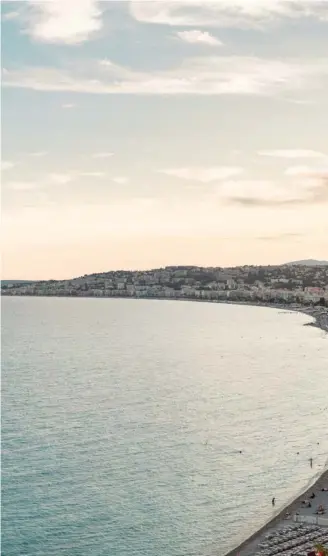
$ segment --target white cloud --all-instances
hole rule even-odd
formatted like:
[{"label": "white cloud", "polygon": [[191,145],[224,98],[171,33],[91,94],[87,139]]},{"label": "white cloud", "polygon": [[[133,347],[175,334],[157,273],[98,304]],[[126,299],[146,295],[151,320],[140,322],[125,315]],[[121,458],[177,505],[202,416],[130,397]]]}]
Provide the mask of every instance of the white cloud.
[{"label": "white cloud", "polygon": [[181,31],[176,33],[178,37],[185,42],[193,44],[205,44],[211,46],[221,46],[224,44],[215,37],[209,33],[198,30],[191,30],[189,31]]},{"label": "white cloud", "polygon": [[308,166],[293,166],[286,169],[285,174],[287,176],[294,176],[305,175],[309,173],[310,167]]},{"label": "white cloud", "polygon": [[261,156],[273,157],[282,158],[292,159],[303,158],[322,158],[322,157],[326,158],[328,156],[325,154],[317,151],[304,149],[280,149],[276,150],[267,150],[257,152]]},{"label": "white cloud", "polygon": [[223,200],[233,204],[246,207],[287,207],[310,204],[318,204],[328,201],[328,184],[327,180],[328,174],[318,172],[314,174],[303,175],[303,179],[299,178],[294,180],[282,182],[278,182],[258,180],[248,180],[226,181],[219,189],[219,194]]},{"label": "white cloud", "polygon": [[220,188],[219,193],[222,199],[241,206],[250,207],[262,207],[266,206],[270,207],[289,206],[306,203],[314,203],[318,201],[326,200],[326,188],[320,175],[311,179],[298,180],[286,183],[263,180],[242,180],[225,182]]},{"label": "white cloud", "polygon": [[3,160],[1,162],[1,170],[7,170],[12,169],[15,165],[15,163],[11,161],[7,161]]},{"label": "white cloud", "polygon": [[153,95],[162,94],[225,95],[229,94],[264,95],[271,95],[290,90],[324,86],[323,78],[328,76],[328,60],[279,60],[237,56],[213,56],[211,57],[187,58],[177,67],[165,70],[142,72],[113,64],[109,66],[88,66],[69,71],[49,68],[28,67],[18,70],[4,70],[2,86],[25,88],[40,91],[68,91],[78,93],[105,94],[146,94]]},{"label": "white cloud", "polygon": [[29,8],[26,20],[26,33],[38,42],[78,44],[83,42],[90,38],[93,34],[101,29],[102,25],[100,2],[97,0],[45,0],[41,1],[29,0],[27,3]]},{"label": "white cloud", "polygon": [[91,172],[80,172],[79,171],[78,176],[83,177],[92,177],[101,178],[106,176],[107,175],[103,172],[93,171],[89,171]]},{"label": "white cloud", "polygon": [[7,188],[12,190],[19,191],[27,191],[31,190],[36,189],[39,187],[39,183],[35,182],[13,181],[15,182],[8,182],[6,185]]},{"label": "white cloud", "polygon": [[129,182],[129,178],[123,176],[120,176],[112,178],[112,181],[118,184],[125,184]]},{"label": "white cloud", "polygon": [[327,165],[321,166],[322,167],[301,166],[292,166],[286,169],[285,174],[287,176],[309,176],[307,177],[320,176],[326,174],[328,174],[328,158],[327,161]]},{"label": "white cloud", "polygon": [[277,185],[274,181],[266,180],[229,180],[222,183],[219,187],[218,191],[220,196],[229,198],[240,197],[254,197],[260,195],[264,198],[270,198],[276,195],[277,191]]},{"label": "white cloud", "polygon": [[2,14],[2,20],[5,21],[10,21],[18,18],[20,14],[18,11],[11,11]]},{"label": "white cloud", "polygon": [[32,182],[24,181],[14,181],[6,183],[6,187],[14,190],[18,190],[22,191],[25,190],[40,189],[48,186],[61,185],[65,185],[70,183],[80,177],[102,178],[107,175],[103,172],[92,171],[80,172],[76,171],[72,171],[68,173],[51,173],[42,177],[36,181]]},{"label": "white cloud", "polygon": [[94,158],[109,158],[113,156],[115,154],[112,152],[97,152],[99,153],[95,153],[91,156]]},{"label": "white cloud", "polygon": [[74,179],[74,176],[71,174],[65,174],[57,173],[53,173],[48,176],[48,179],[51,183],[59,185],[64,185],[70,182]]},{"label": "white cloud", "polygon": [[36,157],[42,157],[47,155],[49,153],[46,151],[36,151],[38,152],[33,152],[29,153],[29,156]]},{"label": "white cloud", "polygon": [[219,166],[217,167],[193,167],[177,168],[160,170],[159,172],[167,175],[179,178],[185,180],[196,181],[204,183],[209,183],[215,181],[226,179],[230,177],[238,175],[243,172],[243,168],[237,167],[231,167]]},{"label": "white cloud", "polygon": [[191,26],[214,27],[261,28],[285,18],[291,18],[296,19],[304,17],[311,17],[321,20],[328,20],[328,0],[224,0],[206,1],[192,0],[174,1],[163,0],[155,2],[135,1],[130,2],[130,10],[133,17],[140,22],[178,26]]},{"label": "white cloud", "polygon": [[62,108],[65,109],[71,109],[75,107],[76,105],[72,103],[65,103],[67,104],[62,104]]},{"label": "white cloud", "polygon": [[103,59],[98,62],[99,64],[99,66],[106,68],[114,66],[114,65],[110,60],[106,59]]}]

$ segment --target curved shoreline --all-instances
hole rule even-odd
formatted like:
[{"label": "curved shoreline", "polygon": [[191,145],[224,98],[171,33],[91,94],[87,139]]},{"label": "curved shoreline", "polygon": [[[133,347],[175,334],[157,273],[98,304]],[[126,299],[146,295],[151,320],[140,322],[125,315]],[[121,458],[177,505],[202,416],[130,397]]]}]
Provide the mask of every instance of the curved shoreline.
[{"label": "curved shoreline", "polygon": [[278,512],[256,531],[234,548],[228,552],[223,556],[241,556],[241,551],[247,551],[251,549],[253,544],[259,541],[260,537],[270,529],[281,523],[287,524],[291,522],[284,519],[286,512],[293,514],[299,508],[301,501],[314,491],[320,489],[325,485],[326,487],[328,480],[328,465],[326,464],[324,469],[314,476],[307,485],[292,501],[285,504]]},{"label": "curved shoreline", "polygon": [[287,312],[292,312],[301,313],[313,318],[313,322],[305,323],[304,326],[314,326],[328,333],[328,307],[321,306],[287,305],[280,303],[254,302],[248,300],[246,301],[213,300],[188,297],[177,297],[145,296],[140,297],[134,296],[96,296],[92,295],[84,296],[62,295],[32,295],[28,294],[16,295],[11,295],[8,293],[1,292],[1,297],[31,297],[54,298],[88,299],[114,299],[137,300],[148,300],[181,301],[201,303],[209,303],[229,305],[237,305],[253,307],[259,307],[270,308]]},{"label": "curved shoreline", "polygon": [[[161,297],[111,296],[107,297],[103,296],[84,296],[78,297],[69,295],[63,296],[55,296],[51,295],[45,296],[31,295],[13,296],[4,294],[7,297],[47,297],[79,299],[121,299],[130,300],[179,301],[203,303],[214,303],[228,305],[237,305],[253,307],[259,307],[275,309],[285,313],[298,313],[306,315],[312,320],[302,325],[319,328],[328,334],[328,308],[320,306],[307,306],[295,304],[291,306],[280,303],[273,303],[242,301],[220,301],[216,300],[174,297]],[[299,508],[300,502],[308,493],[317,488],[321,488],[321,484],[327,486],[328,482],[328,461],[324,468],[311,478],[307,483],[303,490],[296,495],[277,511],[274,516],[270,518],[261,526],[244,540],[228,552],[223,556],[240,556],[245,553],[245,556],[250,556],[250,550],[258,544],[260,537],[270,529],[282,523],[286,524],[291,523],[283,519],[287,511],[292,514]]]}]

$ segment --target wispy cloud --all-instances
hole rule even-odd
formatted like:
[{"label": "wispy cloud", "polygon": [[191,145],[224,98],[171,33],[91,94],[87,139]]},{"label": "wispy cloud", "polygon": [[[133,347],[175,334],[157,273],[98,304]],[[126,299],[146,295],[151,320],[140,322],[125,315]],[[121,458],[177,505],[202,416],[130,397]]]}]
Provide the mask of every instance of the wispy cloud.
[{"label": "wispy cloud", "polygon": [[115,154],[112,152],[97,152],[99,153],[94,153],[92,156],[92,158],[100,159],[103,158],[109,158],[113,156]]},{"label": "wispy cloud", "polygon": [[71,109],[75,107],[76,105],[72,103],[65,103],[67,104],[63,104],[60,106],[64,109]]},{"label": "wispy cloud", "polygon": [[20,15],[19,11],[8,11],[10,12],[3,13],[1,17],[2,20],[5,21],[9,21],[17,19]]},{"label": "wispy cloud", "polygon": [[38,182],[20,181],[11,181],[13,182],[9,182],[6,184],[6,188],[15,191],[28,191],[32,190],[37,189],[41,186]]},{"label": "wispy cloud", "polygon": [[209,183],[215,181],[226,179],[230,177],[235,176],[241,174],[244,170],[240,167],[235,167],[220,166],[216,167],[192,167],[165,169],[159,170],[159,172],[167,175],[190,181],[196,181],[204,183]]},{"label": "wispy cloud", "polygon": [[34,157],[42,157],[47,155],[49,153],[46,151],[38,151],[29,153],[28,152],[29,156]]},{"label": "wispy cloud", "polygon": [[174,26],[187,26],[247,28],[262,28],[284,19],[315,18],[319,20],[328,20],[328,0],[221,0],[198,2],[194,0],[177,0],[173,2],[168,0],[161,1],[151,2],[131,1],[130,6],[131,15],[138,21],[155,24],[162,24]]},{"label": "wispy cloud", "polygon": [[242,183],[240,182],[240,187],[233,191],[233,184],[227,184],[226,196],[223,199],[230,204],[246,207],[273,207],[288,207],[302,205],[320,204],[328,202],[328,173],[325,174],[313,176],[301,183],[294,184],[294,187],[282,188],[278,188],[270,187],[266,189],[261,187],[256,191],[247,191],[247,186],[244,185],[244,193],[242,190]]},{"label": "wispy cloud", "polygon": [[51,173],[53,174],[49,174],[48,179],[51,183],[58,185],[64,185],[71,182],[75,178],[74,174],[73,174]]},{"label": "wispy cloud", "polygon": [[267,235],[259,236],[253,238],[260,241],[283,241],[291,239],[299,239],[305,235],[300,233],[284,232],[286,233],[279,233],[271,236]]},{"label": "wispy cloud", "polygon": [[15,165],[15,163],[11,161],[7,161],[3,160],[1,162],[1,170],[7,170],[12,169]]},{"label": "wispy cloud", "polygon": [[192,44],[203,44],[211,46],[221,46],[224,44],[220,40],[215,37],[208,32],[204,31],[196,30],[191,30],[189,31],[183,31],[177,32],[177,36],[183,41]]},{"label": "wispy cloud", "polygon": [[105,172],[93,171],[88,171],[84,172],[79,172],[77,175],[81,177],[90,177],[101,178],[106,176],[106,174]]},{"label": "wispy cloud", "polygon": [[34,40],[40,42],[53,43],[78,44],[87,40],[102,28],[102,12],[100,8],[101,3],[97,0],[45,0],[41,2],[29,0],[27,3],[28,10],[22,22],[25,27],[25,32]]},{"label": "wispy cloud", "polygon": [[277,150],[270,150],[258,151],[258,154],[261,156],[273,157],[290,159],[307,158],[327,158],[327,154],[320,152],[312,150],[300,149],[279,149]]},{"label": "wispy cloud", "polygon": [[324,86],[328,73],[328,60],[279,60],[237,56],[213,56],[209,57],[186,58],[178,67],[166,70],[142,72],[114,64],[104,65],[95,64],[68,70],[62,69],[31,67],[15,70],[4,69],[2,86],[24,88],[39,91],[66,91],[78,93],[103,94],[113,94],[176,95],[180,94],[205,95],[273,95],[290,90]]},{"label": "wispy cloud", "polygon": [[288,167],[285,171],[285,175],[288,176],[320,176],[326,173],[328,174],[328,158],[327,158],[326,162],[327,163],[322,166],[318,167],[304,166],[294,166]]},{"label": "wispy cloud", "polygon": [[112,177],[112,181],[118,184],[125,184],[129,182],[129,178],[124,176],[123,176]]},{"label": "wispy cloud", "polygon": [[102,178],[106,176],[106,173],[102,172],[92,171],[79,171],[75,170],[64,173],[51,173],[44,175],[33,181],[25,181],[21,180],[17,181],[9,181],[5,183],[6,189],[10,189],[19,191],[28,190],[40,189],[48,187],[57,186],[63,186],[68,184],[80,178]]}]

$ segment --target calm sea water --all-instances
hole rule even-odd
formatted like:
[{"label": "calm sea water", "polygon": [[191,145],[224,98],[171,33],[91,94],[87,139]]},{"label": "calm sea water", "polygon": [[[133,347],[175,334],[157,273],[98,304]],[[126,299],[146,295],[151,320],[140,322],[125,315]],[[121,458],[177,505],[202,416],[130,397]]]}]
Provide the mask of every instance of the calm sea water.
[{"label": "calm sea water", "polygon": [[[2,455],[3,463],[2,555],[7,556],[179,556],[222,555],[270,517],[272,496],[276,497],[278,505],[283,504],[323,467],[328,449],[326,432],[328,417],[328,336],[318,329],[302,326],[309,317],[262,308],[170,301],[29,298],[3,298],[2,303],[3,328],[2,361],[3,389]],[[313,469],[308,465],[311,455],[314,459]]]}]

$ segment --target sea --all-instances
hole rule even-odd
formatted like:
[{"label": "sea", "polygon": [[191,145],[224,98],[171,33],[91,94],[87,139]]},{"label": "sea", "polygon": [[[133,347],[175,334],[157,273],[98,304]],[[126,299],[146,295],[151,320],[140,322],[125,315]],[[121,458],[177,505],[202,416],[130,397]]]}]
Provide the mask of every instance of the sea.
[{"label": "sea", "polygon": [[271,500],[275,495],[277,511],[325,467],[328,449],[328,335],[317,328],[303,325],[311,321],[310,316],[267,308],[182,301],[73,298],[3,297],[2,306],[2,556],[222,556],[273,516]]}]

